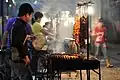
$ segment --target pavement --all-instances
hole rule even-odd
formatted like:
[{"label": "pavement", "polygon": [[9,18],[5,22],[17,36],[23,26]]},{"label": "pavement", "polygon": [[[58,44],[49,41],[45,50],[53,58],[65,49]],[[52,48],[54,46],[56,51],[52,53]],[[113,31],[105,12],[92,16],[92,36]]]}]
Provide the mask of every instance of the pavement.
[{"label": "pavement", "polygon": [[108,44],[108,56],[110,57],[111,63],[115,65],[115,67],[120,67],[120,44]]},{"label": "pavement", "polygon": [[[112,68],[106,68],[105,66],[105,62],[102,55],[101,57],[100,55],[101,67],[101,72],[102,76],[101,74],[102,80],[120,80],[120,75],[119,77],[120,73],[120,44],[112,44],[108,43],[107,46],[108,44],[108,56],[110,57],[111,63],[115,66]],[[80,77],[78,76],[76,77],[75,75],[78,73],[72,72],[71,71],[71,75],[73,76],[69,77],[68,74],[62,74],[62,80],[80,80]],[[91,79],[89,80],[99,80],[98,77],[98,75],[92,71],[91,72]],[[83,75],[82,73],[83,80],[87,80],[86,71],[84,70],[82,71]]]}]

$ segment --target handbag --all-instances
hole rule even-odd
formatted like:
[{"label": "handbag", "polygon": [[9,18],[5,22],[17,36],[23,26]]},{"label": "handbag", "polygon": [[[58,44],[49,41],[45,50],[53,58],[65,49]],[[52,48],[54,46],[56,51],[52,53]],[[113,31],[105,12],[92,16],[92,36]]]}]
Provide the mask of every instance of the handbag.
[{"label": "handbag", "polygon": [[44,35],[40,34],[35,34],[35,38],[36,37],[34,41],[33,40],[32,44],[35,50],[39,51],[40,50],[43,48],[46,42]]}]

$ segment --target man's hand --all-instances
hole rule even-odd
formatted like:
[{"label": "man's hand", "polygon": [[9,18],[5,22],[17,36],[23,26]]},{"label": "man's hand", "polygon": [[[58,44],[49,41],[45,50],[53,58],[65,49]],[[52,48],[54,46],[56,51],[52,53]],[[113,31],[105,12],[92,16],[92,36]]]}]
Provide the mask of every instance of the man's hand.
[{"label": "man's hand", "polygon": [[35,35],[32,34],[28,37],[30,37],[30,41],[31,39],[32,41],[36,39]]},{"label": "man's hand", "polygon": [[26,56],[24,60],[26,65],[30,64],[30,60],[28,56]]},{"label": "man's hand", "polygon": [[27,35],[26,38],[26,40],[31,40],[32,36],[33,35]]},{"label": "man's hand", "polygon": [[33,40],[31,41],[35,40],[36,37],[33,35],[27,35],[23,43],[23,46],[25,44],[27,40]]}]

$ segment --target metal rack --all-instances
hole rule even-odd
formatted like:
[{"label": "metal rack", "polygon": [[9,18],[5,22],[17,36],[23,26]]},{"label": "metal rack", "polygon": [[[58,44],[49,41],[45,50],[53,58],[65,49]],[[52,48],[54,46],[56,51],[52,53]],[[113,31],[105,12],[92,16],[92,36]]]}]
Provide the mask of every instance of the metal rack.
[{"label": "metal rack", "polygon": [[[90,24],[89,26],[90,22],[89,21],[90,17],[87,13],[88,19],[87,17],[88,21],[88,26],[86,26],[87,28],[87,60],[89,61],[90,50],[89,49],[90,45],[89,44],[89,28]],[[99,80],[101,80],[101,75],[100,66],[100,62],[97,64],[99,65],[98,70],[99,68],[99,72],[97,72],[93,69],[91,68],[87,69],[86,67],[87,75],[87,80],[90,80],[90,70],[92,70],[99,75]],[[91,1],[86,2],[81,4],[79,3],[76,5],[79,7],[86,6],[88,9],[88,5],[91,4],[95,4]],[[81,71],[80,69],[80,72],[82,75]],[[82,80],[82,78],[80,79]],[[88,64],[88,66],[89,66],[89,65]]]}]

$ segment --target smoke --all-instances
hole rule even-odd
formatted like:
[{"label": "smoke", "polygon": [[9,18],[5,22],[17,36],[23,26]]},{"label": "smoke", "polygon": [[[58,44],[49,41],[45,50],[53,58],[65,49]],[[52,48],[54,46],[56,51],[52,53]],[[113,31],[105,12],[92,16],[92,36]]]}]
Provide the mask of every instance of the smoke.
[{"label": "smoke", "polygon": [[[73,23],[72,24],[73,19],[71,18],[70,17],[75,15],[76,8],[77,2],[77,0],[44,0],[44,3],[40,9],[41,12],[44,12],[47,17],[52,17],[57,18],[56,21],[54,21],[53,25],[57,24],[56,25],[56,32],[57,36],[56,40],[57,39],[55,43],[51,44],[54,45],[54,52],[64,52],[64,43],[63,43],[65,38],[68,37],[68,38],[72,37]],[[68,13],[66,12],[67,13],[62,13],[63,11],[67,11],[70,13],[67,15],[68,17],[64,16]]]},{"label": "smoke", "polygon": [[44,0],[44,3],[40,9],[41,9],[41,11],[45,12],[45,13],[50,15],[48,16],[52,16],[57,14],[58,12],[63,11],[70,11],[74,13],[75,13],[75,9],[77,2],[77,0]]}]

